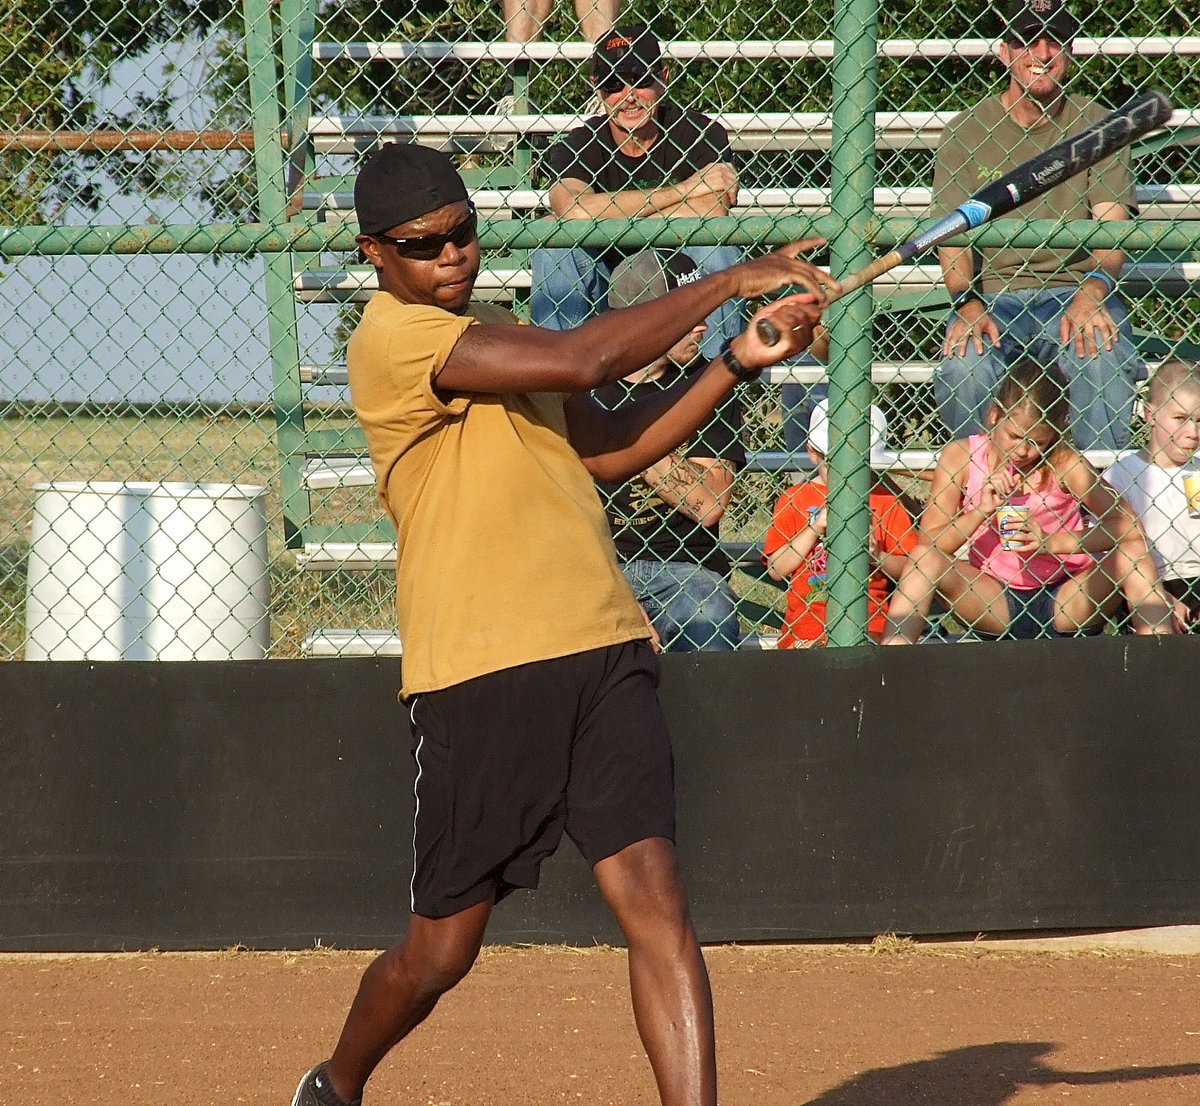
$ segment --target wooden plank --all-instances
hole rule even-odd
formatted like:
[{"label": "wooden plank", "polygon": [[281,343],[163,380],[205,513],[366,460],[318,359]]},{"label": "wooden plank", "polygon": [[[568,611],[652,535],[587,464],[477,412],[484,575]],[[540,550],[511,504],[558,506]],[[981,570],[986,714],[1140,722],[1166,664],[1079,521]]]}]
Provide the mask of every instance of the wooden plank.
[{"label": "wooden plank", "polygon": [[301,642],[301,656],[309,657],[402,656],[402,646],[396,631],[363,629],[321,629],[310,632]]},{"label": "wooden plank", "polygon": [[[414,141],[451,152],[480,154],[507,151],[520,138],[557,136],[583,123],[589,116],[581,114],[514,114],[396,115],[365,114],[361,115],[313,115],[309,128],[317,150],[324,154],[361,152],[389,140]],[[732,147],[739,150],[829,150],[832,137],[832,115],[818,112],[717,112],[709,114],[728,130]],[[882,150],[932,150],[937,146],[942,130],[957,111],[884,111],[875,115],[876,148]],[[1165,127],[1171,130],[1200,127],[1200,110],[1175,110]],[[1200,144],[1200,136],[1181,137],[1180,144]]]},{"label": "wooden plank", "polygon": [[[901,362],[878,361],[872,364],[872,381],[878,385],[926,382],[932,378],[934,361],[913,361]],[[817,384],[827,380],[827,366],[819,363],[774,365],[763,371],[761,381],[772,384]],[[318,386],[347,386],[348,374],[345,364],[316,366],[301,365],[299,371],[300,383]]]},{"label": "wooden plank", "polygon": [[[739,203],[731,210],[735,216],[760,213],[821,215],[831,212],[831,190],[822,188],[745,187],[739,190]],[[1149,219],[1200,219],[1200,184],[1143,184],[1136,189],[1141,217]],[[469,190],[479,212],[490,215],[507,211],[521,215],[548,209],[548,191],[522,188],[509,190],[489,188]],[[875,213],[882,216],[920,218],[931,214],[932,189],[925,187],[877,188],[874,192]],[[304,194],[304,209],[339,214],[350,220],[353,216],[353,193],[346,190],[329,191],[311,190]]]},{"label": "wooden plank", "polygon": [[[316,42],[311,51],[316,61],[409,61],[422,59],[433,62],[449,58],[465,61],[565,61],[582,62],[591,58],[595,45],[586,41],[513,43],[469,41],[385,42],[358,41],[352,42]],[[686,40],[663,42],[663,54],[671,60],[830,60],[835,54],[834,40],[713,40],[704,41]],[[1200,36],[1160,36],[1130,37],[1108,36],[1075,39],[1072,50],[1076,57],[1183,56],[1200,55]],[[1000,40],[981,38],[943,39],[883,39],[877,43],[877,56],[895,59],[981,58],[994,55]]]},{"label": "wooden plank", "polygon": [[[375,269],[332,270],[316,269],[297,272],[295,280],[296,296],[303,302],[362,302],[370,298],[378,286]],[[1127,265],[1121,279],[1121,289],[1129,294],[1142,295],[1152,292],[1177,295],[1193,292],[1200,283],[1200,262],[1148,262],[1136,261]],[[936,265],[907,265],[896,268],[878,278],[873,285],[877,298],[894,293],[930,292],[941,290],[941,269]],[[500,268],[480,271],[476,287],[482,294],[508,292],[531,287],[531,272],[525,268]]]}]

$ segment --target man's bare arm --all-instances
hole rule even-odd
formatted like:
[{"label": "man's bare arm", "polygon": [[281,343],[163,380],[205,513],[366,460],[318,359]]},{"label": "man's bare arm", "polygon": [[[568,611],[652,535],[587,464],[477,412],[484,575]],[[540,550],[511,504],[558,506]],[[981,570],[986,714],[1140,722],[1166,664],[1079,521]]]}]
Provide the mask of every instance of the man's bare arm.
[{"label": "man's bare arm", "polygon": [[600,192],[578,178],[564,178],[551,187],[549,194],[550,205],[555,214],[564,219],[605,218],[627,218],[649,216],[708,216],[727,215],[732,204],[736,202],[737,178],[735,170],[726,163],[718,162],[705,167],[678,184],[664,185],[654,189],[631,189],[614,192]]},{"label": "man's bare arm", "polygon": [[943,281],[952,300],[970,288],[975,279],[975,264],[973,250],[969,247],[940,247],[937,252],[943,275]]},{"label": "man's bare arm", "polygon": [[[1125,252],[1119,249],[1104,249],[1094,248],[1092,252],[1097,268],[1104,271],[1115,281],[1119,278],[1125,262]],[[1116,203],[1097,203],[1092,206],[1092,218],[1098,221],[1128,221],[1131,217],[1130,212],[1124,205]]]},{"label": "man's bare arm", "polygon": [[[836,281],[797,256],[803,250],[817,246],[821,240],[806,240],[707,276],[652,301],[597,316],[580,327],[565,331],[507,325],[478,325],[469,327],[458,340],[435,382],[440,391],[496,393],[545,391],[578,392],[593,390],[654,362],[722,303],[731,297],[758,298],[795,283],[815,290],[808,303],[817,311],[824,302],[824,288],[837,289]],[[795,345],[790,328],[783,343],[769,348],[759,343],[750,346],[748,366],[770,365],[805,347]],[[773,303],[767,310],[788,312],[792,296]],[[671,446],[646,460],[642,468],[665,454]]]},{"label": "man's bare arm", "polygon": [[[700,373],[653,395],[608,411],[587,394],[571,395],[565,406],[570,442],[595,478],[610,483],[621,483],[666,457],[711,418],[713,411],[731,394],[737,379],[720,358],[716,358]],[[807,294],[785,298],[757,312],[746,330],[731,343],[736,357],[746,366],[776,363],[779,346],[790,346],[795,353],[807,348],[820,313],[817,306]],[[776,346],[765,346],[757,334],[756,321],[769,315],[784,339]]]},{"label": "man's bare arm", "polygon": [[645,470],[643,477],[651,488],[669,505],[699,524],[708,527],[716,525],[723,515],[731,499],[735,473],[728,461],[715,458],[689,456],[677,450]]}]

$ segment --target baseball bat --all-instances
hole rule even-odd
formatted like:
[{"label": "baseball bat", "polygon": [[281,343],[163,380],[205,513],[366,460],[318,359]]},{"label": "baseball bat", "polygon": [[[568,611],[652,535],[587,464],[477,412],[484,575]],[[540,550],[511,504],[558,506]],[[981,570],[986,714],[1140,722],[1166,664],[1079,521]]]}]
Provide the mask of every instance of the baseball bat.
[{"label": "baseball bat", "polygon": [[[1142,93],[1088,127],[1033,158],[1027,160],[997,180],[986,185],[923,233],[914,237],[840,281],[842,291],[828,295],[831,303],[952,237],[1004,215],[1114,153],[1167,121],[1173,106],[1161,91],[1152,90]],[[758,337],[769,346],[780,340],[780,330],[768,319],[757,322]]]}]

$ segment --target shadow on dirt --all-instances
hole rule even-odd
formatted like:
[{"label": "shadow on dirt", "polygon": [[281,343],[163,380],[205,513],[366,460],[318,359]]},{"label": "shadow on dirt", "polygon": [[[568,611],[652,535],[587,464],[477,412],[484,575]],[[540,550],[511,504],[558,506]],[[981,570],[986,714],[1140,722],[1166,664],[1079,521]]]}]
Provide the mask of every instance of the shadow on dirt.
[{"label": "shadow on dirt", "polygon": [[[803,1106],[914,1106],[921,1103],[938,1104],[953,1103],[957,1106],[1005,1106],[1023,1086],[1047,1086],[1080,1087],[1107,1084],[1143,1082],[1162,1078],[1200,1076],[1200,1063],[1131,1067],[1092,1071],[1064,1071],[1048,1065],[1041,1059],[1057,1046],[1046,1042],[1001,1042],[955,1049],[930,1059],[865,1072],[809,1101]],[[1193,1100],[1200,1100],[1199,1087]]]}]

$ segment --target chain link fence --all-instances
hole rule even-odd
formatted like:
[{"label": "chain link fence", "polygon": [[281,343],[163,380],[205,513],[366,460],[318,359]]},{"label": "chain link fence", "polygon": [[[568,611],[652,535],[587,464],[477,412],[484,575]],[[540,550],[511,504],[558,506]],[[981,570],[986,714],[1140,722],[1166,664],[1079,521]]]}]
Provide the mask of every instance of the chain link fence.
[{"label": "chain link fence", "polygon": [[[1057,82],[1081,120],[1156,86],[1175,102],[1171,122],[1103,171],[1079,177],[1053,206],[1029,208],[936,256],[920,257],[829,310],[830,352],[779,366],[745,388],[696,439],[624,488],[601,488],[630,577],[670,648],[853,643],[888,633],[900,638],[1136,628],[1158,623],[1164,577],[1185,601],[1199,570],[1200,521],[1190,519],[1184,486],[1196,442],[1196,229],[1200,224],[1200,30],[1172,3],[1117,4],[1086,14],[1071,51],[992,10],[933,4],[901,15],[858,0],[786,13],[763,0],[705,10],[626,3],[616,21],[653,29],[661,57],[617,44],[599,72],[580,28],[606,25],[616,9],[554,5],[539,28],[539,6],[246,0],[242,11],[215,4],[37,5],[19,0],[0,23],[0,275],[7,305],[0,389],[0,657],[169,659],[399,652],[393,629],[393,536],[381,514],[345,384],[344,343],[376,281],[353,245],[352,179],[362,156],[389,139],[434,144],[455,157],[478,210],[483,262],[477,293],[545,326],[564,326],[791,239],[818,233],[830,243],[812,257],[838,275],[852,271],[1006,168],[1000,156],[1052,132],[1007,103],[1015,86],[1033,103]],[[743,326],[750,307],[736,304],[668,358],[600,397],[615,405],[686,374]],[[1059,328],[1065,311],[1075,334],[1096,326],[1120,351],[1064,358]],[[950,338],[1004,339],[1001,360],[942,347]],[[603,206],[611,192],[643,194],[642,206]],[[1111,485],[1095,485],[1085,464],[1113,472]],[[1010,366],[1019,369],[999,407],[993,401]]]}]

